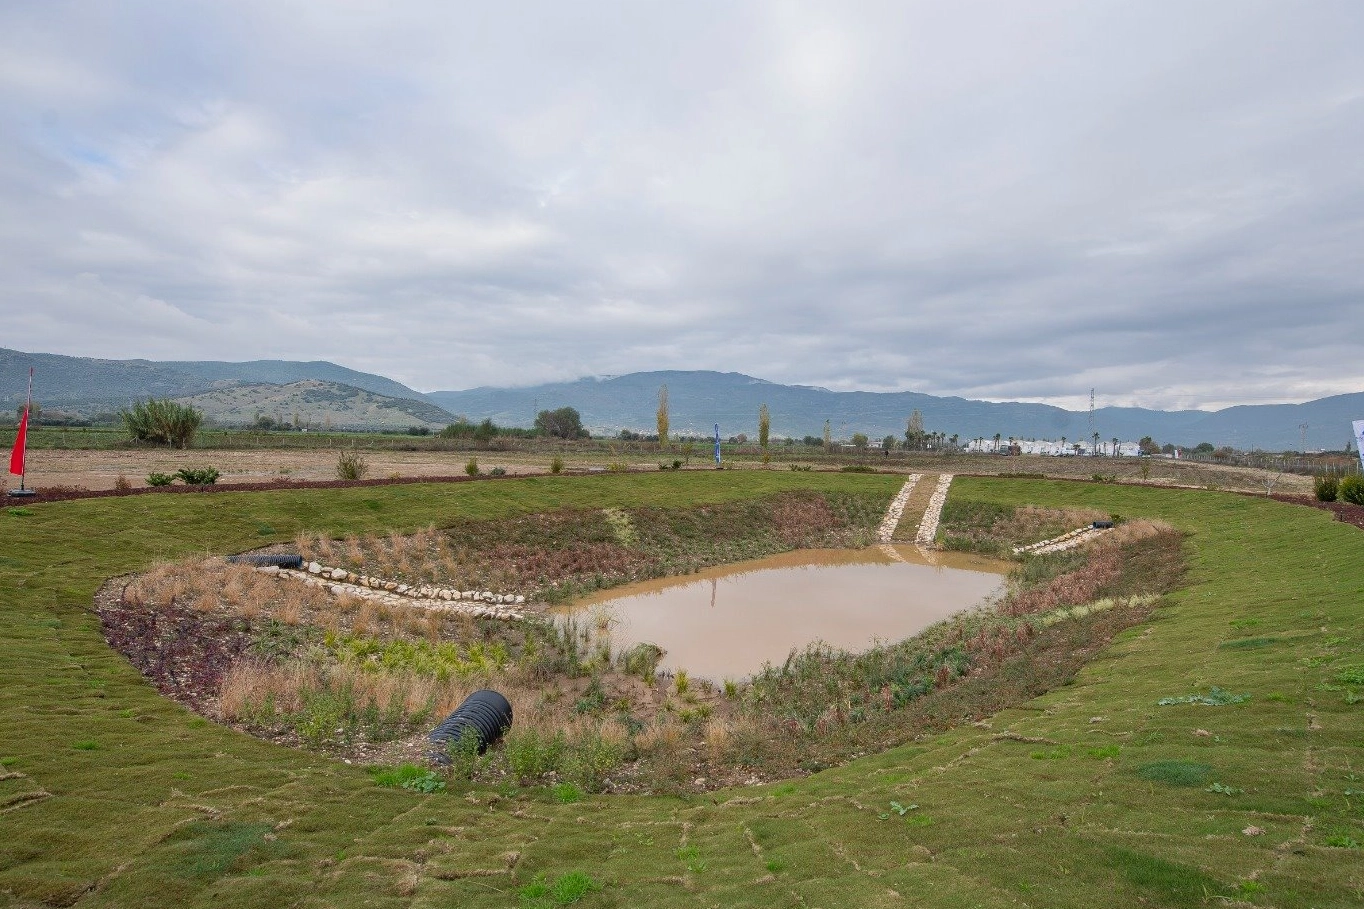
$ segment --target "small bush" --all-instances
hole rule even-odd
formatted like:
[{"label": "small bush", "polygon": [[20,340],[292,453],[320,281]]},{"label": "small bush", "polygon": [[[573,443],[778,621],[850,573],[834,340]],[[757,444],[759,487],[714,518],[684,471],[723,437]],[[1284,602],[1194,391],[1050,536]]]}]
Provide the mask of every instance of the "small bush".
[{"label": "small bush", "polygon": [[1364,506],[1364,475],[1350,475],[1340,481],[1338,485],[1338,499],[1352,504]]},{"label": "small bush", "polygon": [[1315,477],[1314,486],[1314,492],[1317,500],[1325,502],[1337,501],[1339,483],[1335,477],[1325,476]]},{"label": "small bush", "polygon": [[611,472],[628,472],[630,467],[626,464],[621,462],[611,462],[606,469]]},{"label": "small bush", "polygon": [[357,451],[349,451],[340,453],[337,460],[336,475],[338,479],[348,481],[355,481],[363,479],[368,472],[368,463]]},{"label": "small bush", "polygon": [[481,741],[478,731],[471,726],[466,726],[461,729],[458,738],[452,738],[447,743],[447,748],[451,761],[451,775],[456,779],[469,780],[478,766]]},{"label": "small bush", "polygon": [[490,474],[491,476],[498,477],[505,476],[507,472],[505,469],[499,466],[491,469]]},{"label": "small bush", "polygon": [[674,459],[671,465],[671,469],[676,470],[680,470],[682,466],[683,462],[679,459]]},{"label": "small bush", "polygon": [[465,466],[465,472],[469,477],[478,476],[480,472],[476,457],[471,457]]},{"label": "small bush", "polygon": [[562,732],[549,733],[531,728],[510,731],[505,735],[503,752],[508,768],[518,779],[528,782],[536,780],[545,774],[559,769],[562,763],[566,742]]},{"label": "small bush", "polygon": [[219,471],[211,466],[203,468],[180,468],[175,475],[187,485],[201,486],[214,484],[220,475]]},{"label": "small bush", "polygon": [[203,414],[192,407],[167,399],[149,399],[145,402],[137,402],[128,410],[120,410],[120,416],[132,440],[155,444],[165,444],[182,449],[187,448],[202,422]]},{"label": "small bush", "polygon": [[551,460],[550,467],[550,472],[557,475],[562,472],[564,465],[563,458],[557,455]]},{"label": "small bush", "polygon": [[153,472],[146,477],[146,482],[149,486],[156,487],[168,486],[172,484],[176,475]]},{"label": "small bush", "polygon": [[850,473],[870,473],[875,472],[871,466],[863,464],[852,464],[841,467],[841,472]]},{"label": "small bush", "polygon": [[123,492],[129,491],[132,487],[131,483],[125,475],[120,474],[116,477],[114,487],[116,491]]}]

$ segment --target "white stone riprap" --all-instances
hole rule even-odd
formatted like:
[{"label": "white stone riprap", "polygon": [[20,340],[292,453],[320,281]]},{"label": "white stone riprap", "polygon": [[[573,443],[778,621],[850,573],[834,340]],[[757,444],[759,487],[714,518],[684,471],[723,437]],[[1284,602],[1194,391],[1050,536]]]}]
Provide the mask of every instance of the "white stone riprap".
[{"label": "white stone riprap", "polygon": [[933,544],[939,524],[943,507],[954,475],[948,474],[940,474],[937,485],[921,520],[915,539],[916,546],[926,547]]},{"label": "white stone riprap", "polygon": [[1112,528],[1095,528],[1090,525],[1075,529],[1057,537],[1013,549],[1013,554],[1042,554],[1062,551],[1074,548],[1099,535],[1107,532]]},{"label": "white stone riprap", "polygon": [[877,541],[881,543],[889,543],[893,537],[907,502],[916,484],[921,478],[921,474],[910,474],[901,490],[891,502],[877,532]]},{"label": "white stone riprap", "polygon": [[525,595],[494,593],[490,591],[460,591],[428,585],[409,585],[390,580],[355,574],[344,569],[311,562],[302,570],[282,569],[271,566],[256,570],[324,589],[335,595],[350,595],[392,606],[406,606],[450,612],[457,612],[485,618],[506,619],[521,619],[526,617],[524,611],[510,607],[524,605]]}]

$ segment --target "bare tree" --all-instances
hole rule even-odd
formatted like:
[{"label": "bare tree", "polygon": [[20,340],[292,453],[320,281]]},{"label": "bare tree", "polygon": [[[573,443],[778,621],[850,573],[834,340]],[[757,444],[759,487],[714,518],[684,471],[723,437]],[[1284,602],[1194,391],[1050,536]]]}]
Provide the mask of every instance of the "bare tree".
[{"label": "bare tree", "polygon": [[660,448],[666,446],[668,438],[669,426],[669,398],[667,385],[663,383],[660,387],[658,398],[658,407],[656,413],[656,424]]},{"label": "bare tree", "polygon": [[823,430],[823,445],[826,451],[831,449],[832,443],[831,422],[827,418]]}]

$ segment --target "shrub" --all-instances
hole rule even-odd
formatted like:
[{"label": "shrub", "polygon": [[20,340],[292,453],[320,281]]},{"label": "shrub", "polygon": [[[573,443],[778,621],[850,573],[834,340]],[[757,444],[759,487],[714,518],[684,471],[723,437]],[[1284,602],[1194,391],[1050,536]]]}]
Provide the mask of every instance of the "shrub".
[{"label": "shrub", "polygon": [[1356,505],[1364,505],[1364,475],[1350,475],[1340,481],[1338,485],[1338,499]]},{"label": "shrub", "polygon": [[563,458],[557,455],[552,460],[550,464],[550,472],[557,475],[562,472],[564,465]]},{"label": "shrub", "polygon": [[137,402],[128,410],[121,410],[119,414],[131,438],[135,441],[169,445],[182,449],[187,448],[202,422],[203,414],[194,408],[168,399],[149,399],[145,402]]},{"label": "shrub", "polygon": [[460,732],[459,737],[450,739],[447,743],[447,748],[450,759],[451,774],[454,778],[467,781],[471,778],[479,763],[481,742],[479,734],[472,726],[465,726]]},{"label": "shrub", "polygon": [[841,472],[852,473],[873,473],[875,469],[868,465],[862,464],[852,464],[850,465],[846,465],[841,468]]},{"label": "shrub", "polygon": [[497,477],[506,476],[506,470],[499,466],[491,469],[490,474],[492,476]]},{"label": "shrub", "polygon": [[520,730],[511,730],[505,735],[503,752],[509,769],[519,780],[530,782],[538,779],[545,774],[560,769],[567,741],[561,731],[545,732],[532,728]]},{"label": "shrub", "polygon": [[125,475],[119,474],[115,480],[115,490],[121,492],[127,492],[132,488],[131,483]]},{"label": "shrub", "polygon": [[1314,485],[1314,491],[1316,498],[1320,501],[1327,502],[1336,501],[1338,494],[1338,482],[1335,477],[1325,476],[1320,476],[1315,478]]},{"label": "shrub", "polygon": [[471,457],[465,466],[465,472],[469,477],[478,476],[480,472],[476,457]]},{"label": "shrub", "polygon": [[146,483],[150,486],[157,487],[168,486],[172,484],[176,475],[153,472],[146,477]]},{"label": "shrub", "polygon": [[341,452],[338,458],[336,472],[337,478],[341,480],[354,481],[363,479],[368,471],[367,461],[356,451]]},{"label": "shrub", "polygon": [[180,468],[175,475],[187,485],[201,486],[214,484],[220,475],[219,471],[212,467],[204,468]]}]

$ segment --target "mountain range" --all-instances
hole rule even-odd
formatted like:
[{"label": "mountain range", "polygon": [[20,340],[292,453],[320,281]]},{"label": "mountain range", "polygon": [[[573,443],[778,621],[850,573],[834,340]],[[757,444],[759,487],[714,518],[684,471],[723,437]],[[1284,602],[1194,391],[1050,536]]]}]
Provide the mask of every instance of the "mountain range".
[{"label": "mountain range", "polygon": [[1085,440],[1096,430],[1102,439],[1135,440],[1148,435],[1159,441],[1189,446],[1203,441],[1245,449],[1294,450],[1301,446],[1301,424],[1308,424],[1308,448],[1340,449],[1350,437],[1350,420],[1364,418],[1364,393],[1343,394],[1298,404],[1244,405],[1213,411],[1102,407],[1090,413],[1034,403],[980,401],[915,393],[839,392],[812,386],[779,384],[735,372],[657,371],[514,388],[480,388],[422,393],[390,379],[329,363],[268,360],[252,362],[107,360],[0,349],[0,402],[12,407],[22,401],[29,365],[38,375],[35,397],[45,408],[87,415],[117,410],[142,397],[171,397],[191,403],[219,424],[250,423],[256,414],[350,428],[438,427],[460,416],[474,421],[490,418],[499,425],[530,426],[538,410],[572,406],[581,413],[584,425],[595,434],[615,434],[624,429],[653,433],[659,388],[668,385],[672,435],[709,435],[717,422],[726,437],[741,433],[756,436],[758,406],[769,406],[773,437],[820,436],[827,419],[835,437],[903,435],[910,412],[919,410],[926,429],[968,439],[1002,437]]}]

